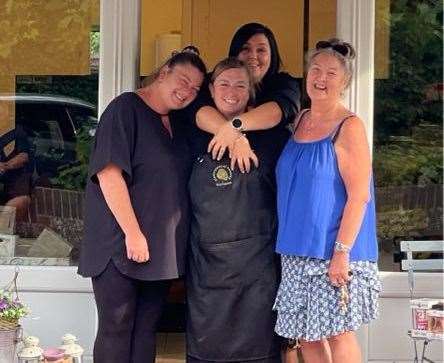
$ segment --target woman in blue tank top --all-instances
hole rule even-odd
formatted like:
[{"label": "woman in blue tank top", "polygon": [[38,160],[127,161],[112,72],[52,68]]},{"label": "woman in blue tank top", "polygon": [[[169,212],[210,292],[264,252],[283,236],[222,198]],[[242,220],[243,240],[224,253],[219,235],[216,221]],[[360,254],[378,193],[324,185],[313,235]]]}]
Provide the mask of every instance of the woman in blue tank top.
[{"label": "woman in blue tank top", "polygon": [[341,98],[351,79],[352,63],[355,53],[351,45],[336,39],[318,42],[315,49],[309,53],[307,61],[306,91],[311,100],[311,108],[301,112],[296,120],[294,134],[283,150],[276,169],[278,188],[278,211],[279,225],[276,251],[282,255],[282,279],[274,307],[278,314],[275,330],[277,334],[300,343],[305,362],[327,362],[354,363],[361,362],[361,355],[354,331],[377,316],[377,301],[380,288],[377,266],[377,247],[374,198],[370,154],[363,122],[342,105]]}]

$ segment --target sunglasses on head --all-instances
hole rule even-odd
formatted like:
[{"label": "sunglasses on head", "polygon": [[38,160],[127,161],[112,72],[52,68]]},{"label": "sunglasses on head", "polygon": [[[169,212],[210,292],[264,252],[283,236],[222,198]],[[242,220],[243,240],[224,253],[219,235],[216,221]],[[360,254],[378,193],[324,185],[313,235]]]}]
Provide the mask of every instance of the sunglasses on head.
[{"label": "sunglasses on head", "polygon": [[331,48],[332,49],[340,54],[345,57],[349,54],[349,48],[345,45],[332,43],[328,41],[320,41],[316,43],[316,50]]}]

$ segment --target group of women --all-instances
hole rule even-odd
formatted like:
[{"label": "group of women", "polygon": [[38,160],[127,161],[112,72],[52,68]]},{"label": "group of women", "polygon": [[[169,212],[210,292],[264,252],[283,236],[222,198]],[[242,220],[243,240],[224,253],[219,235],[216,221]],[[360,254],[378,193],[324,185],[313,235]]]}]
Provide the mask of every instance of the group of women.
[{"label": "group of women", "polygon": [[232,39],[228,57],[217,64],[209,75],[194,46],[175,54],[151,77],[149,83],[135,92],[124,93],[112,101],[101,117],[91,157],[86,196],[85,230],[78,272],[92,280],[98,312],[99,324],[94,350],[95,363],[155,362],[155,331],[171,281],[186,272],[187,310],[187,362],[281,362],[283,348],[300,347],[305,362],[360,362],[360,350],[353,331],[376,317],[378,292],[376,231],[370,155],[363,122],[341,104],[341,98],[351,79],[354,51],[351,45],[336,39],[320,41],[307,57],[306,91],[311,101],[311,108],[300,111],[300,94],[297,80],[280,70],[281,60],[274,35],[265,25],[251,22],[239,28]]}]

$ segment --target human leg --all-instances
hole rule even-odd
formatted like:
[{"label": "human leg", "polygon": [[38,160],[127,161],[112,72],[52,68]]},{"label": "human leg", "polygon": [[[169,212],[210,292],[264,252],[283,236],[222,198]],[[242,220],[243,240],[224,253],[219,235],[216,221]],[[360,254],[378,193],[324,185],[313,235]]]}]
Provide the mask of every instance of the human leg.
[{"label": "human leg", "polygon": [[330,348],[327,341],[325,339],[318,341],[301,341],[301,350],[304,362],[311,363],[331,363],[332,359],[331,355]]},{"label": "human leg", "polygon": [[12,199],[8,200],[6,204],[7,206],[11,206],[16,208],[16,220],[19,221],[27,221],[29,208],[31,202],[31,198],[27,195],[21,195],[19,196],[13,197]]},{"label": "human leg", "polygon": [[130,363],[150,363],[155,361],[156,351],[156,330],[160,319],[171,282],[169,279],[164,281],[143,281],[139,282],[139,293],[137,302],[135,324],[133,332],[131,360]]},{"label": "human leg", "polygon": [[328,338],[328,342],[331,350],[333,363],[360,363],[362,358],[360,348],[358,342],[356,338],[355,332],[350,331]]},{"label": "human leg", "polygon": [[136,280],[127,277],[120,273],[111,261],[102,274],[92,279],[98,314],[98,330],[94,346],[94,363],[129,363],[131,355],[131,342],[136,310],[138,289]]},{"label": "human leg", "polygon": [[283,350],[282,355],[282,362],[285,363],[299,363],[298,356],[298,351],[296,348],[290,349],[292,348],[287,348]]}]

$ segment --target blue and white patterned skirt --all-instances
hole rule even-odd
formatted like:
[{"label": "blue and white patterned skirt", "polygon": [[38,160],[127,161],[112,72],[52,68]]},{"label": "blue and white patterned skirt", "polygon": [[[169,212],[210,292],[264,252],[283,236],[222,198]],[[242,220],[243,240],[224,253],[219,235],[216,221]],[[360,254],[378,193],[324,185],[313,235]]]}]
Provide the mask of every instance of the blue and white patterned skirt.
[{"label": "blue and white patterned skirt", "polygon": [[348,303],[344,306],[340,288],[333,286],[330,282],[327,274],[330,261],[306,257],[282,255],[282,278],[273,309],[277,311],[277,320],[275,330],[278,335],[291,339],[302,339],[308,341],[316,341],[349,331],[355,331],[362,325],[376,318],[378,314],[378,298],[381,285],[378,275],[377,263],[362,261],[350,262],[350,269],[353,274],[351,280],[347,285],[348,295]]}]

